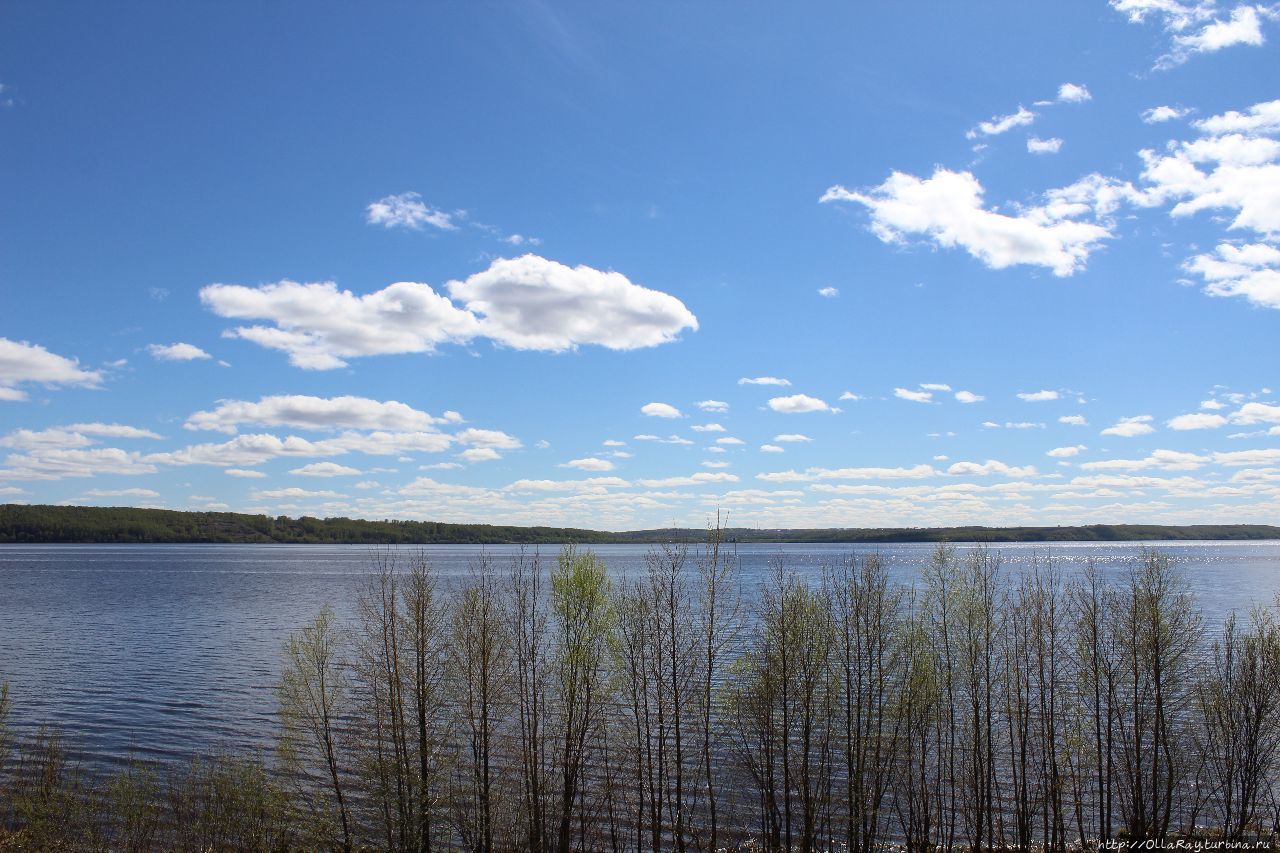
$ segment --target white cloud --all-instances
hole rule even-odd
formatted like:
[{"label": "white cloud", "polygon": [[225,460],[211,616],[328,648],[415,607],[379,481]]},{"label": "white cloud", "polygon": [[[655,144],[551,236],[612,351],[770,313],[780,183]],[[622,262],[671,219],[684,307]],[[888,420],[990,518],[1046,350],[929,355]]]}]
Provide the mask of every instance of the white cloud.
[{"label": "white cloud", "polygon": [[182,342],[178,342],[169,345],[149,344],[146,349],[155,360],[173,362],[212,359],[211,355],[202,349],[191,344]]},{"label": "white cloud", "polygon": [[1063,144],[1062,138],[1053,138],[1043,139],[1036,137],[1028,137],[1026,144],[1027,152],[1035,154],[1044,154],[1059,153]]},{"label": "white cloud", "polygon": [[1197,129],[1212,135],[1220,135],[1234,133],[1257,134],[1268,134],[1280,132],[1280,99],[1256,104],[1243,113],[1233,110],[1194,122]]},{"label": "white cloud", "polygon": [[387,228],[402,227],[419,230],[426,224],[442,230],[457,230],[457,225],[453,223],[451,215],[445,212],[434,209],[425,204],[417,192],[406,192],[395,195],[390,195],[369,204],[366,209],[366,220],[369,224],[382,225]]},{"label": "white cloud", "polygon": [[715,469],[720,469],[730,467],[730,463],[722,460],[705,460],[700,463],[703,467]]},{"label": "white cloud", "polygon": [[691,429],[696,432],[725,432],[725,427],[718,423],[711,423],[707,424],[692,425]]},{"label": "white cloud", "polygon": [[774,436],[773,441],[780,443],[791,443],[812,442],[811,438],[802,434],[790,433],[792,434],[781,434]]},{"label": "white cloud", "polygon": [[1067,458],[1076,456],[1081,452],[1088,448],[1083,445],[1075,445],[1055,448],[1051,450],[1047,451],[1046,455],[1055,458]]},{"label": "white cloud", "polygon": [[706,412],[719,413],[728,412],[729,406],[727,402],[715,400],[704,400],[697,403],[698,408]]},{"label": "white cloud", "polygon": [[266,478],[267,474],[263,472],[255,470],[238,468],[229,468],[224,470],[224,474],[237,478],[250,478],[255,479]]},{"label": "white cloud", "polygon": [[76,360],[57,355],[38,345],[0,337],[0,400],[19,401],[26,399],[26,393],[15,386],[24,383],[38,383],[48,386],[66,386],[97,387],[103,378],[100,371],[82,370]]},{"label": "white cloud", "polygon": [[1141,116],[1144,123],[1151,124],[1162,123],[1183,118],[1190,113],[1190,110],[1184,108],[1165,105],[1160,105],[1144,111]]},{"label": "white cloud", "polygon": [[622,447],[626,446],[626,442],[615,440],[610,439],[602,441],[602,445],[606,447]]},{"label": "white cloud", "polygon": [[977,126],[966,133],[966,138],[973,139],[983,136],[989,136],[1002,134],[1016,127],[1029,125],[1035,121],[1036,114],[1020,105],[1016,112],[1006,115],[998,115],[987,121],[980,122]]},{"label": "white cloud", "polygon": [[790,471],[757,474],[757,479],[772,482],[800,482],[835,479],[862,480],[924,479],[937,476],[939,472],[928,464],[920,464],[910,468],[864,467],[835,469],[821,468],[810,468],[803,472]]},{"label": "white cloud", "polygon": [[288,472],[295,475],[317,477],[352,476],[364,473],[357,469],[331,462],[320,462],[308,464],[291,470]]},{"label": "white cloud", "polygon": [[1010,466],[998,460],[987,460],[983,463],[967,462],[956,462],[948,467],[947,473],[954,476],[963,475],[987,476],[995,474],[1010,477],[1024,477],[1035,476],[1038,472],[1034,466]]},{"label": "white cloud", "polygon": [[1211,253],[1196,255],[1184,264],[1186,270],[1201,276],[1206,283],[1203,291],[1212,296],[1243,296],[1251,303],[1264,307],[1280,309],[1280,247],[1263,243],[1236,245],[1222,243]]},{"label": "white cloud", "polygon": [[735,437],[730,436],[718,438],[714,441],[717,445],[728,446],[732,446],[741,445],[745,443],[744,441]]},{"label": "white cloud", "polygon": [[495,449],[488,447],[471,447],[458,454],[460,458],[472,463],[497,460],[502,457]]},{"label": "white cloud", "polygon": [[457,433],[455,437],[459,442],[471,446],[504,450],[513,450],[522,448],[520,440],[499,430],[468,428]]},{"label": "white cloud", "polygon": [[70,477],[91,477],[104,474],[115,474],[126,475],[156,473],[156,467],[137,453],[115,448],[70,448],[52,447],[32,452],[10,454],[5,461],[5,467],[0,468],[0,479],[54,480]]},{"label": "white cloud", "polygon": [[769,398],[768,403],[769,408],[776,412],[789,413],[806,413],[824,411],[832,411],[831,407],[823,400],[803,394]]},{"label": "white cloud", "polygon": [[1231,415],[1231,421],[1237,424],[1248,425],[1258,423],[1267,423],[1280,424],[1280,406],[1256,402],[1243,403],[1242,407]]},{"label": "white cloud", "polygon": [[573,268],[529,253],[519,258],[495,260],[487,270],[447,285],[450,294],[471,312],[481,317],[479,333],[505,345],[518,349],[565,351],[587,343],[615,350],[632,350],[672,342],[683,329],[697,330],[699,322],[678,298],[634,283],[619,272],[601,271],[582,265]]},{"label": "white cloud", "polygon": [[1270,448],[1241,451],[1227,452],[1218,452],[1213,454],[1214,463],[1227,466],[1262,465],[1270,465],[1280,462],[1280,448]]},{"label": "white cloud", "polygon": [[949,385],[942,383],[923,383],[919,386],[922,390],[941,392],[949,392],[953,389]]},{"label": "white cloud", "polygon": [[760,446],[760,452],[775,453],[782,453],[786,451],[781,446],[770,444],[764,444]]},{"label": "white cloud", "polygon": [[1056,400],[1060,398],[1060,392],[1053,390],[1042,390],[1035,392],[1019,392],[1016,396],[1021,400],[1028,402],[1039,402]]},{"label": "white cloud", "polygon": [[657,479],[640,480],[639,484],[647,488],[664,488],[688,486],[725,482],[739,482],[739,477],[733,474],[718,472],[699,472],[689,476],[681,476]]},{"label": "white cloud", "polygon": [[790,386],[791,382],[787,379],[768,376],[760,376],[762,377],[749,378],[745,377],[738,380],[738,385],[755,385],[778,386]]},{"label": "white cloud", "polygon": [[[849,201],[864,205],[871,212],[871,230],[882,242],[901,244],[911,235],[923,235],[942,248],[960,247],[992,269],[1002,269],[1019,263],[1050,268],[1056,276],[1068,276],[1084,268],[1090,253],[1112,234],[1108,226],[1078,220],[1082,215],[1095,214],[1100,188],[1079,183],[1047,194],[1045,207],[1018,207],[1014,216],[984,206],[982,185],[972,173],[937,168],[931,177],[926,179],[895,171],[883,184],[866,192],[854,192],[839,186],[830,187],[819,201]],[[1091,206],[1079,200],[1086,192],[1095,205]]]},{"label": "white cloud", "polygon": [[1188,34],[1175,36],[1173,40],[1174,48],[1168,55],[1160,60],[1159,66],[1168,68],[1181,63],[1194,54],[1213,52],[1236,45],[1260,46],[1264,42],[1259,11],[1263,7],[1240,5],[1231,11],[1228,19],[1212,21],[1196,31]]},{"label": "white cloud", "polygon": [[641,407],[642,414],[652,417],[667,418],[671,419],[683,417],[683,414],[675,407],[669,404],[661,402],[651,402]]},{"label": "white cloud", "polygon": [[841,401],[858,401],[863,399],[863,397],[850,391],[845,391],[837,398]]},{"label": "white cloud", "polygon": [[818,289],[818,294],[826,298],[834,298],[839,296],[839,290],[834,287],[828,286]]},{"label": "white cloud", "polygon": [[1156,430],[1151,425],[1153,417],[1146,415],[1121,418],[1115,425],[1101,430],[1101,435],[1112,435],[1120,437],[1135,437],[1150,434]]},{"label": "white cloud", "polygon": [[261,498],[275,499],[288,498],[307,499],[322,498],[337,498],[346,496],[333,491],[323,490],[309,490],[296,487],[290,487],[279,489],[254,491],[254,498]]},{"label": "white cloud", "polygon": [[956,392],[954,396],[956,400],[964,404],[971,404],[980,402],[986,399],[984,396],[965,390],[961,390]]},{"label": "white cloud", "polygon": [[1206,429],[1213,429],[1224,425],[1228,422],[1226,417],[1217,414],[1207,413],[1191,413],[1177,416],[1167,421],[1167,426],[1172,429],[1180,431]]},{"label": "white cloud", "polygon": [[1081,415],[1066,415],[1058,418],[1058,422],[1068,425],[1077,426],[1087,426],[1088,424],[1087,419]]},{"label": "white cloud", "polygon": [[560,465],[559,467],[574,468],[580,470],[598,472],[614,470],[615,465],[608,460],[595,457],[587,457],[585,458],[574,459]]},{"label": "white cloud", "polygon": [[1121,459],[1104,460],[1080,464],[1081,469],[1091,471],[1156,469],[1170,471],[1180,471],[1197,470],[1209,461],[1208,457],[1200,456],[1196,454],[1162,449],[1153,451],[1147,458],[1141,460]]},{"label": "white cloud", "polygon": [[190,430],[210,430],[232,434],[242,424],[291,427],[314,430],[329,430],[341,428],[407,430],[422,430],[444,421],[397,401],[379,401],[363,397],[343,396],[329,398],[301,395],[274,395],[260,398],[257,402],[234,400],[222,400],[213,410],[196,412],[189,417],[183,426]]},{"label": "white cloud", "polygon": [[214,284],[200,290],[201,301],[218,316],[236,319],[262,319],[273,325],[241,326],[223,333],[287,353],[294,366],[322,370],[345,366],[347,357],[432,352],[440,343],[462,343],[481,336],[517,349],[563,351],[590,343],[621,351],[671,342],[683,328],[697,329],[697,321],[677,298],[633,284],[619,273],[603,272],[583,266],[573,268],[533,255],[493,261],[487,270],[446,286],[461,307],[423,283],[401,282],[360,297],[329,282],[306,284],[287,281],[255,287]]},{"label": "white cloud", "polygon": [[1057,98],[1058,101],[1064,103],[1079,103],[1086,102],[1092,99],[1092,95],[1084,84],[1064,83],[1059,88]]},{"label": "white cloud", "polygon": [[932,393],[927,391],[916,391],[899,387],[894,388],[894,395],[900,399],[921,403],[927,403],[932,402]]},{"label": "white cloud", "polygon": [[85,491],[82,496],[89,498],[120,497],[155,498],[160,497],[160,493],[150,489],[138,488],[131,488],[127,489],[102,490],[98,489]]}]

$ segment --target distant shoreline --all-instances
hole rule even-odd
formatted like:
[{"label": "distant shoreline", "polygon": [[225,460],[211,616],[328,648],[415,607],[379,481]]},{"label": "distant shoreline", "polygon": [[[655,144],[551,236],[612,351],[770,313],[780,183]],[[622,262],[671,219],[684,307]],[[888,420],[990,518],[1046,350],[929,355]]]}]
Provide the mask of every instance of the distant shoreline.
[{"label": "distant shoreline", "polygon": [[[585,529],[338,518],[276,517],[224,512],[200,512],[122,507],[82,507],[0,504],[0,544],[204,544],[227,543],[260,544],[553,544],[568,542],[583,544],[615,544],[705,541],[706,529],[677,528],[616,532]],[[744,544],[881,544],[945,542],[1019,543],[1030,542],[1242,541],[1280,539],[1280,525],[1088,525],[1078,526],[997,527],[768,529],[728,528],[723,532],[726,541]]]}]

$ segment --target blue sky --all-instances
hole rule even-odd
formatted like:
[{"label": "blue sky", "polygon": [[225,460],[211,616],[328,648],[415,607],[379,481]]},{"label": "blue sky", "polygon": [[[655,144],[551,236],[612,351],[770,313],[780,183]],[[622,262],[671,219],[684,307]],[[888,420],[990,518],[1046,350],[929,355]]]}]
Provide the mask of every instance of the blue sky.
[{"label": "blue sky", "polygon": [[1280,6],[1185,0],[1100,0],[1057,4],[812,4],[783,14],[775,4],[470,3],[466,4],[8,4],[0,43],[0,500],[622,528],[702,524],[719,507],[737,524],[767,527],[993,524],[1275,522],[1280,509]]}]

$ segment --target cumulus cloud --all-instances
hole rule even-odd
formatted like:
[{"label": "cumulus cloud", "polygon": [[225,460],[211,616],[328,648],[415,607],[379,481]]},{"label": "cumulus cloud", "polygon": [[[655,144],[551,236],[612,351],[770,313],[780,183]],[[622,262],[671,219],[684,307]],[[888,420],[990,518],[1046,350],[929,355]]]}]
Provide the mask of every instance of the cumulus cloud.
[{"label": "cumulus cloud", "polygon": [[720,423],[711,423],[707,424],[692,425],[691,429],[696,432],[725,432],[725,428]]},{"label": "cumulus cloud", "polygon": [[1205,283],[1204,292],[1212,296],[1242,296],[1250,302],[1263,307],[1280,309],[1280,248],[1264,243],[1237,245],[1222,243],[1212,252],[1194,256],[1183,265],[1187,271],[1201,276]]},{"label": "cumulus cloud", "polygon": [[998,115],[987,121],[983,121],[966,133],[966,137],[971,139],[1002,134],[1017,127],[1029,125],[1035,121],[1036,114],[1020,105],[1016,112],[1005,115]]},{"label": "cumulus cloud", "polygon": [[211,355],[202,349],[191,344],[182,342],[178,342],[169,345],[151,344],[147,346],[147,350],[152,357],[157,360],[174,362],[211,359]]},{"label": "cumulus cloud", "polygon": [[1112,234],[1106,223],[1080,220],[1082,216],[1098,217],[1100,188],[1079,184],[1048,193],[1043,206],[1017,206],[1013,215],[985,206],[982,185],[972,173],[939,168],[927,179],[895,171],[883,184],[864,192],[833,185],[819,200],[823,202],[853,202],[865,206],[871,214],[871,231],[885,243],[902,244],[911,236],[922,236],[945,248],[962,248],[990,268],[1001,269],[1020,264],[1048,267],[1057,276],[1068,276],[1084,268],[1090,253]]},{"label": "cumulus cloud", "polygon": [[224,470],[224,474],[237,478],[256,479],[266,478],[267,474],[264,472],[250,469],[234,468],[229,468]]},{"label": "cumulus cloud", "polygon": [[786,451],[780,446],[772,444],[764,444],[760,446],[760,452],[775,453],[782,453]]},{"label": "cumulus cloud", "polygon": [[672,342],[683,329],[698,329],[697,320],[681,301],[671,295],[635,284],[619,272],[601,271],[582,265],[573,268],[529,253],[519,258],[495,260],[487,270],[448,284],[449,294],[480,318],[480,334],[516,349],[563,351],[588,343],[616,350],[631,350]]},{"label": "cumulus cloud", "polygon": [[309,490],[296,487],[289,487],[279,489],[254,491],[254,498],[280,499],[284,498],[297,499],[332,498],[346,497],[346,495],[327,490]]},{"label": "cumulus cloud", "polygon": [[1155,429],[1151,424],[1153,418],[1148,415],[1121,418],[1116,424],[1102,430],[1101,435],[1112,435],[1120,437],[1135,437],[1153,433]]},{"label": "cumulus cloud", "polygon": [[1060,392],[1053,390],[1042,390],[1034,392],[1019,392],[1016,396],[1021,400],[1028,402],[1039,402],[1056,400],[1060,398]]},{"label": "cumulus cloud", "polygon": [[790,434],[781,434],[774,436],[774,441],[780,443],[793,443],[812,442],[811,438],[802,434],[792,433]]},{"label": "cumulus cloud", "polygon": [[26,453],[12,453],[6,458],[4,467],[0,467],[0,479],[31,480],[51,480],[86,477],[108,474],[130,475],[155,473],[158,469],[138,453],[117,448],[76,448],[54,447]]},{"label": "cumulus cloud", "polygon": [[420,194],[412,191],[399,194],[390,195],[369,204],[366,209],[366,221],[373,225],[381,225],[387,228],[401,227],[419,230],[428,225],[441,230],[457,230],[457,225],[453,222],[450,214],[430,207],[422,201]]},{"label": "cumulus cloud", "polygon": [[932,402],[933,393],[923,390],[919,391],[898,387],[894,388],[894,394],[897,398],[909,401],[921,403],[927,403]]},{"label": "cumulus cloud", "polygon": [[839,290],[834,287],[828,286],[818,289],[818,294],[826,298],[834,298],[839,296]]},{"label": "cumulus cloud", "polygon": [[26,400],[26,392],[16,386],[25,383],[37,383],[47,386],[63,386],[98,387],[103,377],[99,371],[81,369],[77,360],[52,353],[40,345],[16,341],[0,337],[0,400],[13,401]]},{"label": "cumulus cloud", "polygon": [[804,394],[797,394],[786,396],[776,397],[768,399],[768,406],[772,411],[785,413],[805,413],[825,411],[832,411],[831,407],[823,400]]},{"label": "cumulus cloud", "polygon": [[714,413],[723,413],[729,411],[729,405],[727,402],[715,400],[703,400],[697,403],[698,408],[704,411]]},{"label": "cumulus cloud", "polygon": [[1066,415],[1058,418],[1058,422],[1068,425],[1077,426],[1087,426],[1088,424],[1087,419],[1081,415]]},{"label": "cumulus cloud", "polygon": [[360,297],[329,282],[306,284],[288,281],[254,287],[213,283],[199,291],[202,302],[217,315],[231,319],[266,320],[270,325],[239,326],[223,334],[286,352],[294,366],[320,370],[342,367],[352,357],[434,351],[438,345],[487,337],[496,343],[518,349],[562,351],[593,344],[621,351],[671,342],[685,328],[697,329],[697,320],[677,298],[633,284],[620,273],[599,271],[585,266],[573,268],[533,255],[493,261],[489,268],[462,281],[450,281],[446,288],[456,302],[421,283],[400,282]]},{"label": "cumulus cloud", "polygon": [[1065,83],[1059,87],[1057,98],[1058,101],[1064,103],[1082,103],[1091,100],[1092,96],[1087,87],[1083,84]]},{"label": "cumulus cloud", "polygon": [[468,428],[455,434],[454,438],[465,445],[502,450],[512,450],[519,449],[523,446],[520,440],[501,431],[488,429]]},{"label": "cumulus cloud", "polygon": [[257,402],[223,399],[213,410],[196,412],[189,417],[183,426],[190,430],[208,430],[234,434],[240,425],[284,426],[310,430],[357,429],[423,430],[445,421],[397,401],[381,401],[355,396],[342,396],[330,398],[302,395],[274,395],[260,398]]},{"label": "cumulus cloud", "polygon": [[614,463],[608,460],[595,457],[588,457],[584,458],[574,459],[560,465],[560,467],[573,468],[580,470],[598,472],[614,470],[615,466]]},{"label": "cumulus cloud", "polygon": [[751,378],[743,377],[738,380],[738,385],[789,386],[792,384],[788,379],[769,376],[763,376]]},{"label": "cumulus cloud", "polygon": [[1280,424],[1280,406],[1257,402],[1243,403],[1242,407],[1231,415],[1232,423],[1247,425],[1258,423],[1267,423]]},{"label": "cumulus cloud", "polygon": [[964,404],[973,404],[985,400],[984,396],[965,390],[961,390],[956,392],[954,396],[957,401]]},{"label": "cumulus cloud", "polygon": [[733,474],[722,472],[699,472],[688,476],[680,476],[665,478],[640,480],[639,484],[647,488],[665,488],[689,486],[728,482],[739,482],[739,477]]},{"label": "cumulus cloud", "polygon": [[320,462],[308,464],[288,471],[293,475],[317,477],[354,476],[364,473],[358,469],[331,462]]},{"label": "cumulus cloud", "polygon": [[501,454],[495,449],[488,447],[472,447],[460,452],[459,457],[471,463],[493,461],[501,458]]},{"label": "cumulus cloud", "polygon": [[871,480],[924,479],[938,476],[938,471],[925,463],[908,468],[868,467],[853,467],[834,469],[817,467],[807,469],[803,472],[790,471],[760,473],[756,478],[769,482],[801,482],[836,479],[855,480]]},{"label": "cumulus cloud", "polygon": [[746,442],[736,437],[728,436],[726,437],[717,438],[715,441],[717,445],[728,446],[743,445]]},{"label": "cumulus cloud", "polygon": [[1226,417],[1217,414],[1201,412],[1179,415],[1167,421],[1167,426],[1173,430],[1184,431],[1189,430],[1212,429],[1225,425],[1228,421]]},{"label": "cumulus cloud", "polygon": [[846,390],[837,398],[841,401],[858,401],[863,399],[861,395]]},{"label": "cumulus cloud", "polygon": [[1053,138],[1043,139],[1036,137],[1029,137],[1026,142],[1027,152],[1035,154],[1047,154],[1058,153],[1061,149],[1064,141],[1060,138]]},{"label": "cumulus cloud", "polygon": [[1161,449],[1157,449],[1145,458],[1140,460],[1126,459],[1103,460],[1081,464],[1081,470],[1091,471],[1156,469],[1171,471],[1182,471],[1197,470],[1211,460],[1207,457],[1191,453]]},{"label": "cumulus cloud", "polygon": [[969,462],[956,462],[948,467],[947,473],[954,476],[965,475],[981,476],[998,475],[1010,477],[1024,477],[1035,476],[1038,472],[1034,466],[1011,466],[998,460],[987,460],[983,463]]},{"label": "cumulus cloud", "polygon": [[1180,107],[1161,105],[1145,110],[1141,116],[1144,123],[1151,124],[1162,123],[1183,118],[1190,113],[1190,110]]},{"label": "cumulus cloud", "polygon": [[1154,19],[1171,37],[1170,50],[1156,61],[1155,69],[1164,70],[1177,66],[1196,54],[1213,52],[1237,45],[1263,45],[1262,19],[1276,17],[1275,8],[1259,5],[1239,4],[1223,18],[1217,0],[1111,0],[1112,7],[1125,14],[1131,22],[1142,23]]},{"label": "cumulus cloud", "polygon": [[669,404],[661,402],[651,402],[641,407],[641,413],[647,416],[654,417],[674,419],[684,417],[679,409]]},{"label": "cumulus cloud", "polygon": [[1076,445],[1074,446],[1067,446],[1055,448],[1047,451],[1046,455],[1055,458],[1067,458],[1076,456],[1081,452],[1088,449],[1083,445]]}]

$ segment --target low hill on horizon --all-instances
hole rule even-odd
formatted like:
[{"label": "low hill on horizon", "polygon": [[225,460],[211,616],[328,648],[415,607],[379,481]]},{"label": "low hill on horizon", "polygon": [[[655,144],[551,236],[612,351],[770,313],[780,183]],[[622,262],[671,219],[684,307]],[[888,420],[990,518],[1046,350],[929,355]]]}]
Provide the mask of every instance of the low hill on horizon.
[{"label": "low hill on horizon", "polygon": [[[270,516],[225,512],[200,512],[124,507],[89,507],[0,504],[0,543],[103,543],[414,544],[611,544],[704,541],[706,529],[674,528],[617,532],[570,528],[361,519]],[[726,540],[742,543],[841,543],[986,542],[995,543],[1093,541],[1259,540],[1280,538],[1280,525],[1120,525],[1009,527],[768,529],[726,528]]]}]

